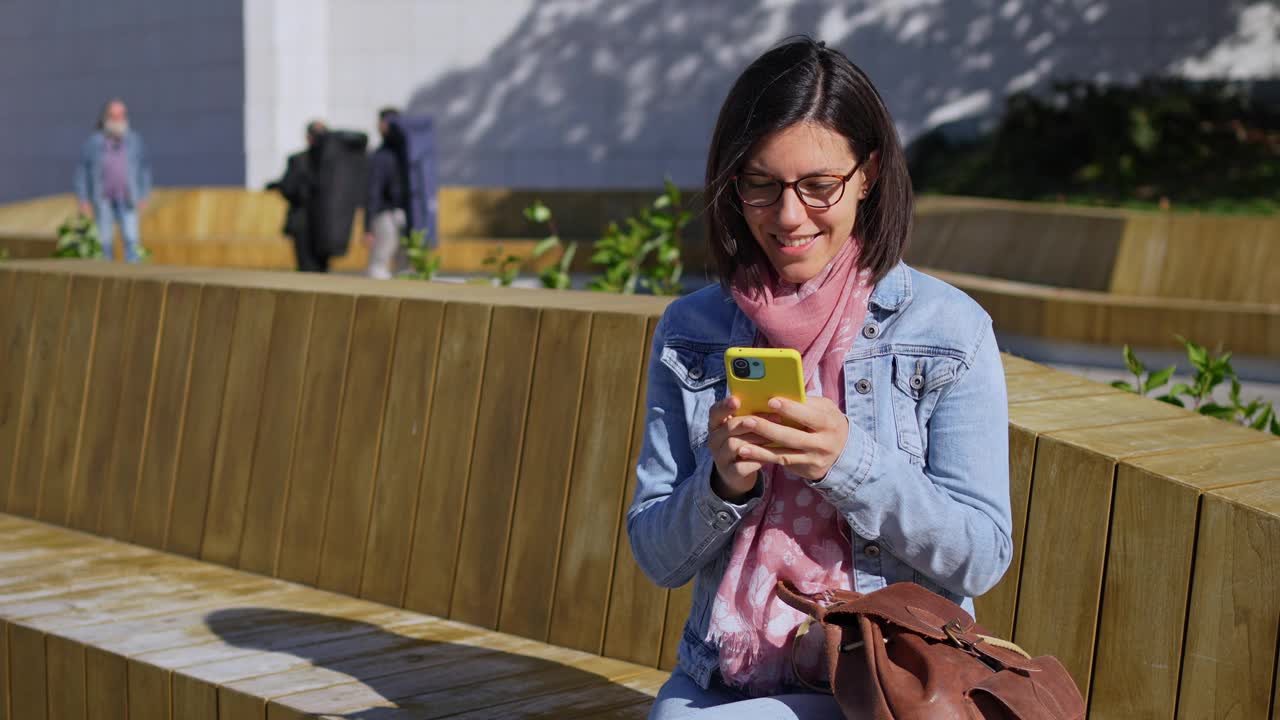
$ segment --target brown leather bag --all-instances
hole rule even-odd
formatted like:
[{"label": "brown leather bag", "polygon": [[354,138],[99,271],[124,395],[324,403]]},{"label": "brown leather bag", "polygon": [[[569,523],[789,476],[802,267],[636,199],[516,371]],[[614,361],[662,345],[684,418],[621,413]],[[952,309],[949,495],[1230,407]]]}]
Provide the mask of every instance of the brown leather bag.
[{"label": "brown leather bag", "polygon": [[[846,718],[885,720],[943,719],[1068,720],[1085,717],[1085,702],[1067,670],[1052,656],[1031,657],[1014,644],[992,637],[961,607],[914,583],[898,583],[868,594],[834,590],[814,597],[802,594],[780,581],[777,593],[784,602],[815,619],[824,635],[830,680],[817,688],[833,693]],[[809,631],[807,622],[797,633]]]}]

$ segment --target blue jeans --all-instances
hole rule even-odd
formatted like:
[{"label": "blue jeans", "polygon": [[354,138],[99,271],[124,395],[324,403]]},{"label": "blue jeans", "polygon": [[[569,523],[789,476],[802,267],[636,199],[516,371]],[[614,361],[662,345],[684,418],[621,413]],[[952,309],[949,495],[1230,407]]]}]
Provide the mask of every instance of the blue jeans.
[{"label": "blue jeans", "polygon": [[140,263],[140,251],[138,213],[134,205],[127,201],[104,199],[95,205],[95,220],[97,225],[99,240],[106,258],[114,261],[114,225],[119,223],[125,246],[125,260],[130,263]]},{"label": "blue jeans", "polygon": [[704,690],[686,673],[677,668],[661,689],[649,714],[649,720],[803,720],[842,720],[844,716],[832,696],[816,693],[796,693],[760,698],[748,698],[714,678],[710,689]]}]

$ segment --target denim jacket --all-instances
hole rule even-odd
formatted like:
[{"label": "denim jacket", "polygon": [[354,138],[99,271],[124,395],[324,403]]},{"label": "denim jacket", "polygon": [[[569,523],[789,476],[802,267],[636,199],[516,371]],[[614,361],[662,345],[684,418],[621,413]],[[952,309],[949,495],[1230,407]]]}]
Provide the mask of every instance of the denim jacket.
[{"label": "denim jacket", "polygon": [[[811,485],[836,507],[850,530],[854,590],[867,593],[898,581],[914,581],[972,610],[972,598],[989,590],[1007,569],[1012,553],[1008,466],[1007,398],[1003,370],[989,316],[970,297],[942,282],[899,263],[872,291],[863,328],[844,360],[844,396],[849,425],[845,449],[824,479]],[[658,324],[651,351],[644,443],[638,464],[638,487],[626,521],[637,564],[657,585],[673,588],[695,581],[692,607],[678,650],[681,668],[706,688],[718,666],[717,648],[707,641],[710,611],[740,522],[761,501],[758,496],[739,505],[721,499],[709,486],[714,463],[707,444],[709,408],[727,394],[723,353],[730,346],[752,346],[757,329],[718,284],[672,302]]]},{"label": "denim jacket", "polygon": [[[107,140],[103,131],[97,131],[90,136],[82,146],[80,159],[76,166],[73,178],[74,190],[79,200],[99,205],[104,201],[103,174],[103,161]],[[123,139],[128,167],[128,188],[131,204],[135,206],[148,198],[151,191],[151,170],[140,134],[130,130]]]}]

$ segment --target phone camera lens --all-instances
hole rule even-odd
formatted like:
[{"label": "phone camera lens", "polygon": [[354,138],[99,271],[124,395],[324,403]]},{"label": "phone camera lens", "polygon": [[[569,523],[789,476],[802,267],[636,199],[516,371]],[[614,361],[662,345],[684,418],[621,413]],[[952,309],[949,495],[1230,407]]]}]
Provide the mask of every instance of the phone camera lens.
[{"label": "phone camera lens", "polygon": [[747,360],[739,358],[732,360],[732,369],[736,377],[749,377],[750,371],[750,366]]}]

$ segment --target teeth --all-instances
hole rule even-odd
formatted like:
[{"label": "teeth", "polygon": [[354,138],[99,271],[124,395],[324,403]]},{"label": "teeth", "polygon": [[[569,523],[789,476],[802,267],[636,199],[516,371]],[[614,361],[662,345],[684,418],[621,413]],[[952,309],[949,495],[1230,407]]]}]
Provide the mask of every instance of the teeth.
[{"label": "teeth", "polygon": [[779,243],[785,247],[801,247],[813,241],[817,237],[816,233],[815,235],[796,239],[788,239],[775,236]]}]

